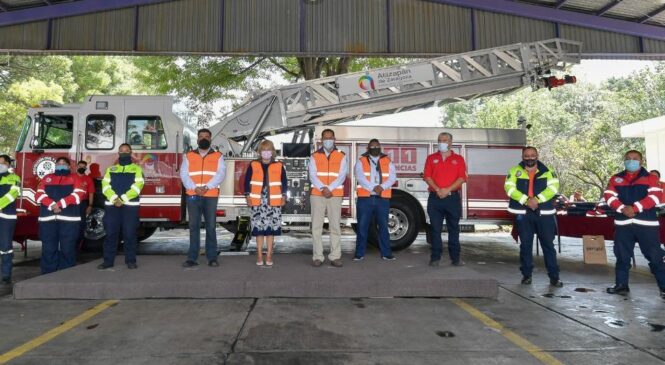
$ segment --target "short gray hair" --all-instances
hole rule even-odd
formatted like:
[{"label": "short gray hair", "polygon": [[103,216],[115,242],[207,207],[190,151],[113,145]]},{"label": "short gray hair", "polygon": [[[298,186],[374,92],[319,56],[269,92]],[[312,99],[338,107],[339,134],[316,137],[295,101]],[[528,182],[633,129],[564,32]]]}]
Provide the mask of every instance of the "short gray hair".
[{"label": "short gray hair", "polygon": [[451,141],[453,140],[453,135],[451,133],[447,132],[443,132],[439,133],[438,137],[443,136],[448,136]]}]

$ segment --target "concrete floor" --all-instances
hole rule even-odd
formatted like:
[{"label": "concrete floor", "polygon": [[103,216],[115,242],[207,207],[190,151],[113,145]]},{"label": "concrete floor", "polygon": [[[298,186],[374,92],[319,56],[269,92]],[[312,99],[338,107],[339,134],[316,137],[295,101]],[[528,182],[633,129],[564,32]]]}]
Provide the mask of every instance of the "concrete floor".
[{"label": "concrete floor", "polygon": [[[123,300],[47,342],[11,360],[11,364],[248,364],[405,364],[451,363],[516,364],[560,363],[571,364],[665,364],[665,302],[657,296],[657,288],[637,250],[638,268],[631,276],[631,296],[625,297],[605,295],[604,288],[613,281],[613,268],[605,266],[581,264],[581,240],[565,239],[560,262],[565,288],[552,290],[548,285],[541,258],[537,260],[533,286],[520,286],[516,247],[506,233],[463,234],[463,256],[468,266],[479,272],[492,275],[500,281],[499,299],[463,299],[462,303],[448,299],[426,298],[365,298],[309,299],[279,298],[257,299],[200,299]],[[77,300],[14,300],[5,287],[0,298],[0,356],[75,317],[102,302]],[[182,254],[187,246],[186,231],[160,232],[140,248],[143,254]],[[278,245],[278,252],[308,252],[310,243],[306,237],[298,240],[284,237]],[[39,265],[29,259],[15,267],[15,279],[20,280],[36,275]],[[529,342],[533,353],[551,356],[539,359],[515,343],[513,335]],[[498,328],[471,314],[465,304],[502,326]],[[428,248],[421,237],[408,251],[426,253]],[[344,251],[353,251],[353,236],[344,238]],[[96,260],[96,255],[84,255],[82,261]],[[220,243],[229,240],[228,235],[220,234]],[[37,243],[29,255],[39,255]]]}]

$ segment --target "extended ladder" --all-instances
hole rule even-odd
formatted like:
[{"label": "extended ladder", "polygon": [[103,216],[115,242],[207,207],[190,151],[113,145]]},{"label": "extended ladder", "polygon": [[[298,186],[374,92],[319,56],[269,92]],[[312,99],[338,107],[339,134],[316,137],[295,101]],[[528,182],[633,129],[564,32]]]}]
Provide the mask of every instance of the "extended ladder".
[{"label": "extended ladder", "polygon": [[[579,63],[581,58],[581,43],[557,38],[544,41],[517,44],[446,56],[390,67],[312,80],[281,87],[255,94],[247,101],[211,128],[216,144],[224,146],[236,155],[248,152],[260,138],[266,135],[300,130],[309,125],[324,125],[410,110],[508,92],[530,85],[534,90],[546,86],[542,79],[553,70],[563,71],[571,65]],[[229,141],[246,141],[243,146]]]}]

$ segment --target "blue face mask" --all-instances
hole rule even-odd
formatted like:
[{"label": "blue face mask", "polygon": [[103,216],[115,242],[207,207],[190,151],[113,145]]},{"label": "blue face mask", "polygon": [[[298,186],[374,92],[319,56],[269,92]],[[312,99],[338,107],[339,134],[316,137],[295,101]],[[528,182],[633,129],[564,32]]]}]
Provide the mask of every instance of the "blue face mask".
[{"label": "blue face mask", "polygon": [[327,150],[329,151],[333,149],[334,147],[334,140],[330,139],[325,139],[327,140],[323,140],[323,147]]},{"label": "blue face mask", "polygon": [[68,175],[70,171],[70,170],[69,166],[65,165],[56,165],[55,170],[55,174],[59,176],[66,175]]},{"label": "blue face mask", "polygon": [[630,172],[635,172],[639,170],[641,166],[640,165],[640,161],[636,160],[625,160],[624,163],[625,169]]},{"label": "blue face mask", "polygon": [[449,149],[449,147],[447,143],[438,143],[438,151],[442,153],[446,153]]}]

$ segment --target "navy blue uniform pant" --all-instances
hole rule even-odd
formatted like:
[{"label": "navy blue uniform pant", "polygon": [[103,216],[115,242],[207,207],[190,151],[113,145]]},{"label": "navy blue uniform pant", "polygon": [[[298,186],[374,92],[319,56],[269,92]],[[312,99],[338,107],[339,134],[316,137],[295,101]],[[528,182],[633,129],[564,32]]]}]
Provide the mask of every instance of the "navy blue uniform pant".
[{"label": "navy blue uniform pant", "polygon": [[375,224],[378,228],[379,248],[383,257],[392,256],[390,245],[390,238],[388,228],[388,223],[390,204],[390,200],[379,196],[372,196],[357,199],[357,219],[358,223],[356,247],[355,256],[363,257],[365,253],[369,231],[371,224]]},{"label": "navy blue uniform pant", "polygon": [[430,193],[427,205],[427,210],[430,220],[432,246],[431,251],[431,260],[440,260],[442,255],[442,239],[441,237],[444,218],[446,224],[448,236],[448,249],[451,261],[456,262],[460,261],[459,223],[462,211],[461,201],[459,193],[455,192],[448,196],[441,199],[434,193]]},{"label": "navy blue uniform pant", "polygon": [[520,270],[523,276],[530,277],[533,271],[533,248],[534,234],[538,237],[543,253],[546,268],[550,279],[555,280],[559,280],[559,269],[556,257],[556,251],[553,243],[556,233],[556,224],[554,215],[542,215],[527,208],[527,214],[516,215],[516,223],[519,235],[520,243]]},{"label": "navy blue uniform pant", "polygon": [[79,235],[77,241],[80,243],[84,241],[85,237],[84,238],[84,233],[86,226],[86,211],[89,205],[87,200],[84,201],[83,200],[79,206],[81,221],[79,232]]},{"label": "navy blue uniform pant", "polygon": [[616,257],[615,276],[616,284],[621,285],[628,285],[629,279],[629,272],[635,244],[637,242],[644,257],[648,260],[650,269],[657,281],[658,285],[661,289],[665,289],[665,264],[664,259],[665,253],[661,247],[659,241],[659,227],[647,226],[632,224],[626,225],[615,225],[614,253]]},{"label": "navy blue uniform pant", "polygon": [[104,263],[108,265],[114,265],[120,237],[124,243],[125,264],[136,263],[137,235],[137,231],[139,224],[139,206],[132,206],[124,205],[120,207],[116,207],[113,205],[105,205],[104,225],[106,233],[103,250],[103,255]]},{"label": "navy blue uniform pant", "polygon": [[76,262],[77,241],[80,223],[79,221],[72,221],[55,220],[49,221],[39,222],[39,236],[42,243],[42,255],[40,261],[41,273],[45,274],[75,266]]},{"label": "navy blue uniform pant", "polygon": [[10,279],[11,277],[13,261],[13,236],[16,223],[16,219],[10,219],[0,218],[0,264],[1,268],[0,270],[2,279]]}]

